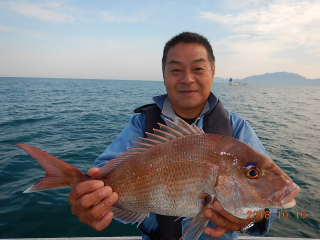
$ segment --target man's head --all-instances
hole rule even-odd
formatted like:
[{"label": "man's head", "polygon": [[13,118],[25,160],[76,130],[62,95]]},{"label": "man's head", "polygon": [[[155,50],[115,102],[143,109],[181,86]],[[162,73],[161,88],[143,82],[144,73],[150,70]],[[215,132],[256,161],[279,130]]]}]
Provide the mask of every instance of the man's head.
[{"label": "man's head", "polygon": [[215,73],[214,58],[210,44],[204,37],[194,33],[183,33],[169,40],[165,47],[163,61],[163,74],[164,82],[170,102],[176,114],[185,118],[197,118],[205,105],[209,96]]},{"label": "man's head", "polygon": [[213,67],[215,64],[215,59],[212,48],[208,40],[204,37],[203,36],[196,33],[188,32],[183,32],[179,34],[170,39],[165,45],[163,52],[162,63],[162,69],[164,73],[167,56],[167,55],[170,49],[174,46],[179,43],[192,43],[201,45],[206,49],[208,56],[208,58],[212,65]]}]

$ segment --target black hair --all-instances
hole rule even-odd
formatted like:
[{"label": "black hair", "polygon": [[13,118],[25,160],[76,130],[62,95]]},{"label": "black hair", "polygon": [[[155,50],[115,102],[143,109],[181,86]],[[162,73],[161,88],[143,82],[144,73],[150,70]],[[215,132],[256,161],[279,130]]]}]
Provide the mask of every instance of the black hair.
[{"label": "black hair", "polygon": [[165,45],[163,52],[162,63],[162,69],[164,73],[167,56],[167,55],[170,49],[179,43],[194,43],[202,45],[207,51],[208,57],[213,67],[215,64],[215,59],[212,48],[209,42],[206,38],[199,34],[191,32],[183,32],[179,34],[170,39]]}]

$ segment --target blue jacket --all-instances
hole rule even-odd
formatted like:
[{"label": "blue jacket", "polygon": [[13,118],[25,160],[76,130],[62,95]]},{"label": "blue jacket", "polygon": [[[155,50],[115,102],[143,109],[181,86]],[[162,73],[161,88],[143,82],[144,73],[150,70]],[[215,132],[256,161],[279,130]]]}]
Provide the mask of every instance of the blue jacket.
[{"label": "blue jacket", "polygon": [[[134,141],[140,142],[139,137],[144,137],[145,129],[145,114],[141,113],[133,116],[130,120],[128,124],[123,130],[109,146],[95,161],[94,166],[101,168],[106,162],[127,151],[128,147],[135,147]],[[264,154],[268,156],[268,154],[257,136],[247,121],[240,116],[226,110],[233,130],[233,137],[249,145]],[[177,116],[175,114],[168,99],[166,93],[165,95],[157,96],[153,98],[154,101],[162,111],[162,119],[168,118],[175,122]],[[213,97],[212,93],[211,93],[205,106],[200,116],[196,121],[197,126],[202,130],[204,123],[204,116],[212,110],[217,103],[218,99]],[[246,232],[251,235],[260,236],[268,232],[276,215],[276,209],[270,209],[271,215],[266,222],[265,226],[258,230],[250,232],[250,229]],[[151,213],[149,217],[145,219],[140,226],[147,232],[157,229],[158,225],[156,219],[155,214]],[[229,232],[219,239],[238,239],[238,232]],[[187,218],[182,221],[183,232],[187,229],[191,221],[191,218]],[[204,233],[200,236],[199,240],[211,239]],[[213,227],[217,226],[213,223],[209,221],[208,226]],[[149,240],[149,237],[143,235],[142,240]]]}]

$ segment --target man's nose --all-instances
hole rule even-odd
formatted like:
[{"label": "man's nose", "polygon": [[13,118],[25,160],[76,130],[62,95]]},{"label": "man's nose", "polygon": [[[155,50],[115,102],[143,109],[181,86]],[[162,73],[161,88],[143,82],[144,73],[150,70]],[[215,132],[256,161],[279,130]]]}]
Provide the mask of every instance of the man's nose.
[{"label": "man's nose", "polygon": [[181,79],[180,82],[186,84],[190,84],[194,82],[195,81],[194,76],[191,71],[185,71],[185,73]]}]

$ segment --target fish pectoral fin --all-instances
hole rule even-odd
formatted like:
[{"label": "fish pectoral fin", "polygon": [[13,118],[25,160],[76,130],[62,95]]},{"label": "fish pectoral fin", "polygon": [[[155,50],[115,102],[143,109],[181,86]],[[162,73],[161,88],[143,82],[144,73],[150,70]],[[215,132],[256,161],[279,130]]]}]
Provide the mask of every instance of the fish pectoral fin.
[{"label": "fish pectoral fin", "polygon": [[212,203],[214,199],[215,198],[210,195],[209,195],[206,197],[206,201],[203,207],[192,220],[188,228],[179,240],[181,240],[185,237],[187,239],[198,239],[201,234],[206,226],[209,220],[203,217],[202,215],[205,209],[209,208]]},{"label": "fish pectoral fin", "polygon": [[195,222],[194,219],[196,218],[195,216],[190,225],[186,231],[181,237],[179,240],[182,240],[183,238],[187,239],[191,239],[194,240],[198,239],[201,234],[202,234],[203,230],[206,226],[209,221],[209,220],[203,217],[198,218]]},{"label": "fish pectoral fin", "polygon": [[142,222],[149,214],[143,213],[131,212],[115,207],[112,206],[110,210],[114,214],[114,218],[123,223],[130,223],[134,224],[134,223],[138,222],[138,227]]}]

